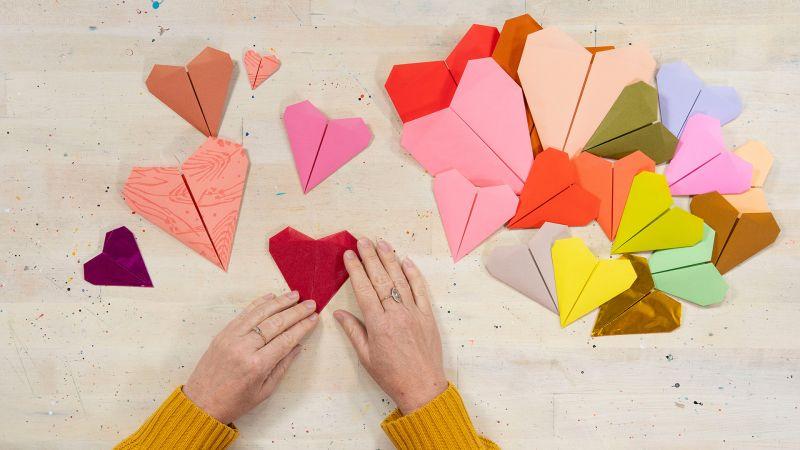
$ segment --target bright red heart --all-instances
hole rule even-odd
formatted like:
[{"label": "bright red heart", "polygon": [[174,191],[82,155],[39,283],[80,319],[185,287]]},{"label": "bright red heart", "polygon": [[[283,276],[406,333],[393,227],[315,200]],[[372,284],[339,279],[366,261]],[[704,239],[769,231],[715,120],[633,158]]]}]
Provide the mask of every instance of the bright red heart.
[{"label": "bright red heart", "polygon": [[571,226],[585,226],[599,215],[600,200],[579,185],[576,168],[567,153],[550,148],[536,156],[528,177],[523,187],[517,212],[508,224],[508,228],[539,228],[546,222],[556,223]]},{"label": "bright red heart", "polygon": [[316,301],[318,314],[326,306],[348,277],[343,260],[343,253],[349,249],[357,253],[357,241],[348,231],[342,231],[317,240],[310,237],[290,227],[286,228],[269,239],[269,251],[291,290],[299,291],[300,301],[311,299]]},{"label": "bright red heart", "polygon": [[458,84],[469,60],[490,57],[499,38],[499,32],[495,27],[473,24],[444,61],[433,61],[395,65],[392,69],[385,83],[385,88],[399,116],[404,123],[445,108],[449,105]]}]

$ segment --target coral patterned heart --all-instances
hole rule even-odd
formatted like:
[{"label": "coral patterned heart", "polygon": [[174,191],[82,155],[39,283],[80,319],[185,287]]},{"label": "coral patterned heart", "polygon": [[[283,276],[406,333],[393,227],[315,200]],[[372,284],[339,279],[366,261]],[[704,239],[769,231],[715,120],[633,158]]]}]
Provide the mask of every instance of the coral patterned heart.
[{"label": "coral patterned heart", "polygon": [[244,56],[244,65],[247,73],[250,86],[254,90],[268,78],[277,71],[281,63],[279,59],[274,55],[267,55],[263,56],[253,50],[248,50]]},{"label": "coral patterned heart", "polygon": [[179,167],[134,167],[124,187],[125,200],[131,209],[170,234],[224,270],[228,267],[249,164],[248,156],[240,144],[216,138],[210,138]]}]

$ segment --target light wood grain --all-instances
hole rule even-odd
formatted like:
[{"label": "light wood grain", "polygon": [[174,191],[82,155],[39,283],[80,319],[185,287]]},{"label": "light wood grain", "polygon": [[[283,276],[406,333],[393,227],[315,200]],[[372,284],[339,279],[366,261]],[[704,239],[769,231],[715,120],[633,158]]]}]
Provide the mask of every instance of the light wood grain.
[{"label": "light wood grain", "polygon": [[[444,339],[448,375],[459,384],[479,431],[508,448],[745,448],[800,447],[800,301],[797,282],[800,198],[795,177],[800,171],[797,130],[800,105],[800,1],[493,1],[191,1],[167,0],[155,11],[148,1],[46,0],[40,2],[0,1],[0,319],[0,448],[107,448],[134,430],[173,388],[184,381],[212,335],[251,297],[286,287],[266,249],[266,238],[288,224],[317,238],[342,229],[370,237],[382,236],[416,259],[429,278]],[[545,25],[558,25],[586,45],[645,43],[660,62],[682,58],[708,81],[736,86],[746,105],[742,116],[723,130],[730,147],[754,138],[766,142],[777,162],[765,186],[783,233],[771,248],[725,276],[731,286],[729,297],[718,307],[703,309],[685,303],[683,327],[666,335],[589,338],[594,313],[563,331],[550,313],[489,277],[480,259],[494,245],[528,239],[532,232],[502,231],[457,265],[451,263],[430,187],[431,179],[399,146],[400,123],[382,87],[392,64],[442,58],[472,22],[496,25],[527,10]],[[252,162],[229,272],[225,273],[140,217],[131,215],[119,193],[133,165],[171,164],[204,141],[200,134],[146,91],[143,81],[153,63],[184,63],[207,45],[226,50],[239,61],[247,48],[276,50],[284,66],[253,93],[240,66],[220,135],[244,142]],[[392,405],[361,368],[328,310],[276,396],[237,423],[243,432],[236,448],[390,448],[377,424]],[[280,118],[284,106],[308,98],[331,116],[363,116],[376,136],[368,149],[309,194],[302,195]],[[97,288],[82,281],[82,263],[98,253],[105,232],[123,224],[135,231],[156,288]],[[596,225],[576,231],[595,251],[606,252],[609,245]],[[355,310],[352,291],[346,285],[334,299],[334,307]]]}]

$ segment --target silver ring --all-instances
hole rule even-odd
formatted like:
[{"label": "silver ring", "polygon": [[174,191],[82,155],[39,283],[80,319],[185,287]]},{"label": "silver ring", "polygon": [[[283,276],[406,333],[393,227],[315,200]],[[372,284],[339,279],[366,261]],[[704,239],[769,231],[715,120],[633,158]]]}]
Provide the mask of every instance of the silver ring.
[{"label": "silver ring", "polygon": [[252,328],[252,331],[258,334],[263,339],[264,343],[264,345],[268,345],[268,341],[266,337],[258,325],[257,325]]},{"label": "silver ring", "polygon": [[391,299],[395,301],[397,303],[401,303],[402,299],[401,295],[399,291],[396,287],[392,287],[390,291],[390,295],[380,300],[386,300]]}]

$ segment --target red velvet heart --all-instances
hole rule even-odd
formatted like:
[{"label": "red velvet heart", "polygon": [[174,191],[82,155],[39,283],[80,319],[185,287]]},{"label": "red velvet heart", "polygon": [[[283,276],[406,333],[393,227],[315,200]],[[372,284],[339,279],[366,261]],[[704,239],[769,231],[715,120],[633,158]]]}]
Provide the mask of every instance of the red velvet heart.
[{"label": "red velvet heart", "polygon": [[269,239],[269,251],[290,288],[299,292],[300,300],[312,299],[316,301],[318,313],[322,310],[336,293],[348,277],[343,260],[343,253],[349,249],[357,252],[357,240],[346,230],[316,240],[290,227],[286,228]]}]

